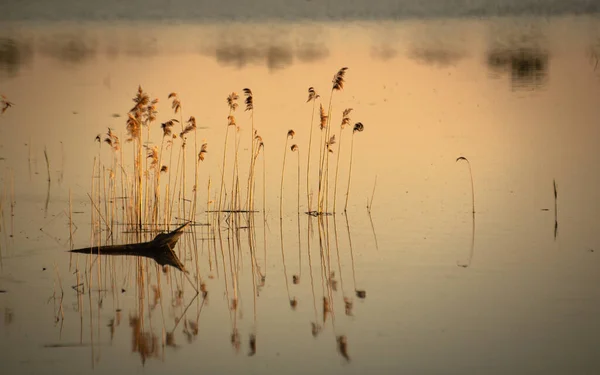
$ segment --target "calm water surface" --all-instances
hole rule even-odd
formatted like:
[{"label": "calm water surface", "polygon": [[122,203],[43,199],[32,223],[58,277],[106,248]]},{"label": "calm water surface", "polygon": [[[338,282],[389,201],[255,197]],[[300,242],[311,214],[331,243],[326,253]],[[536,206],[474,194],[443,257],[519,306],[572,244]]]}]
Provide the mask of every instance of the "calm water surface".
[{"label": "calm water surface", "polygon": [[[595,15],[570,16],[571,11],[552,18],[525,15],[476,19],[391,19],[314,22],[302,21],[154,24],[146,20],[135,23],[97,17],[81,22],[33,22],[14,9],[32,1],[9,4],[13,12],[0,27],[0,91],[13,104],[0,119],[0,291],[0,358],[6,373],[20,373],[257,373],[584,374],[599,372],[600,254],[600,186],[598,140],[600,136],[600,22]],[[175,117],[167,94],[176,91],[181,100],[184,119],[193,114],[198,121],[197,143],[208,142],[208,153],[199,166],[197,224],[187,230],[175,249],[190,274],[169,268],[165,274],[151,263],[130,257],[69,256],[69,193],[74,226],[73,248],[133,241],[117,224],[111,238],[102,221],[100,234],[90,223],[108,209],[91,201],[113,170],[113,151],[93,140],[109,128],[125,141],[125,122],[138,84],[159,102],[157,120],[150,128],[150,144],[161,145],[160,123]],[[214,214],[219,194],[228,111],[225,99],[233,90],[241,95],[246,86],[254,93],[254,125],[264,142],[265,168],[258,157],[256,212],[249,227],[245,215]],[[332,122],[337,141],[330,158],[332,176],[340,152],[337,214],[319,218],[306,215],[306,171],[312,104],[306,103],[308,87],[314,86],[327,108],[333,74],[347,65],[345,88],[332,96]],[[251,116],[240,107],[237,114],[241,182],[245,185],[250,158]],[[288,129],[295,129],[299,155],[287,150],[281,221],[279,211],[282,162]],[[316,195],[319,127],[314,121],[310,188]],[[365,132],[339,131],[342,110],[352,107],[351,120],[364,123]],[[225,187],[230,191],[234,135],[230,130]],[[123,143],[123,171],[132,171],[133,143]],[[347,214],[343,212],[353,140],[352,178]],[[469,166],[455,159],[467,156],[472,170],[476,211],[473,216]],[[189,159],[186,170],[188,199],[192,194],[194,169]],[[300,161],[300,209],[297,200],[297,157]],[[193,285],[205,283],[207,295],[196,295]],[[193,157],[194,137],[188,135],[188,157]],[[556,221],[553,181],[557,184]]]}]

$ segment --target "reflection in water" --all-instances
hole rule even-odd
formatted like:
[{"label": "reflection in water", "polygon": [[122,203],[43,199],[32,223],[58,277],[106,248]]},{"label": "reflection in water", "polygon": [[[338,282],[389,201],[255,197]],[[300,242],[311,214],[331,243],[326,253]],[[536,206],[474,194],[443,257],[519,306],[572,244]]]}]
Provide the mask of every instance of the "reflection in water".
[{"label": "reflection in water", "polygon": [[[129,326],[131,330],[131,351],[138,354],[143,365],[150,359],[165,358],[166,348],[179,349],[183,343],[194,344],[199,334],[201,313],[206,306],[207,288],[200,276],[201,261],[195,256],[185,257],[194,252],[194,233],[177,231],[181,236],[173,253],[188,262],[187,269],[195,279],[186,284],[183,272],[173,273],[169,267],[166,272],[144,258],[120,258],[126,261],[115,263],[115,257],[98,257],[88,252],[89,260],[76,263],[84,266],[86,275],[98,275],[98,285],[94,285],[94,276],[80,280],[87,285],[84,289],[90,297],[90,310],[94,301],[100,309],[104,300],[112,294],[114,304],[119,305],[119,293],[114,290],[127,291],[120,287],[133,282],[134,286],[126,289],[135,291],[137,300],[129,313]],[[242,351],[243,337],[247,337],[247,355],[251,357],[257,353],[257,316],[258,292],[255,284],[252,289],[254,318],[251,323],[243,321],[245,301],[249,299],[242,291],[248,291],[246,277],[251,277],[254,284],[259,280],[264,280],[263,275],[256,271],[259,261],[254,250],[261,247],[257,242],[253,213],[232,213],[209,214],[213,220],[206,233],[212,239],[216,239],[220,231],[224,237],[219,241],[209,241],[215,248],[214,259],[223,272],[214,281],[224,283],[224,304],[229,312],[228,338],[236,354]],[[315,315],[309,319],[313,337],[326,330],[325,325],[331,326],[331,338],[335,340],[337,351],[343,359],[350,361],[347,336],[335,325],[341,318],[335,315],[336,308],[344,310],[349,319],[353,319],[353,302],[351,296],[345,295],[342,274],[350,271],[344,269],[341,257],[350,257],[352,264],[353,279],[356,273],[350,237],[346,247],[340,243],[337,235],[336,216],[307,216],[307,228],[300,228],[307,231],[300,237],[307,240],[308,262]],[[106,324],[101,324],[102,315],[90,316],[90,325],[108,326],[111,343],[119,329],[121,309],[116,314],[108,318]],[[318,318],[313,271],[320,273],[322,290],[322,317]],[[332,282],[335,273],[332,256],[337,256],[337,270],[342,291],[341,295],[337,295]],[[202,299],[198,293],[188,296],[190,283],[198,283],[203,292]],[[280,235],[294,237],[298,235],[290,228],[299,224],[290,222],[289,228],[280,231]],[[317,271],[313,268],[315,251],[311,251],[310,243],[318,243]],[[275,280],[279,287],[289,291],[288,280],[284,271],[284,280]],[[92,331],[90,338],[93,350],[101,338]],[[117,254],[124,246],[103,246],[99,252],[116,249]],[[316,224],[319,238],[311,238],[310,231]],[[285,272],[286,262],[282,245],[282,256],[280,266]],[[358,298],[365,298],[365,291],[355,290]],[[164,239],[169,234],[160,235],[148,244]],[[334,239],[330,236],[335,235],[335,255],[331,254]],[[221,231],[219,222],[224,220],[227,226]],[[244,271],[250,264],[253,272],[249,275]],[[246,245],[241,233],[248,231]],[[80,302],[85,292],[78,292],[77,297]],[[232,287],[235,292],[234,299],[228,294]],[[173,302],[163,304],[169,294]],[[346,228],[350,236],[349,222],[346,215]],[[175,318],[169,325],[167,315]],[[288,297],[289,306],[296,299]],[[82,324],[85,315],[80,309]],[[101,238],[97,232],[93,238]],[[291,309],[290,314],[299,313]],[[92,230],[99,231],[95,225]],[[285,225],[280,219],[280,225]]]},{"label": "reflection in water", "polygon": [[475,212],[473,212],[472,215],[472,226],[471,239],[470,250],[468,258],[466,262],[464,263],[457,262],[457,266],[464,268],[470,267],[474,256],[474,247],[475,241],[474,243],[475,235]]},{"label": "reflection in water", "polygon": [[63,63],[76,65],[85,63],[91,61],[96,57],[97,51],[96,43],[82,36],[76,35],[56,35],[49,37],[42,37],[39,42],[40,46],[39,48],[41,53],[56,59]]},{"label": "reflection in water", "polygon": [[511,82],[512,90],[527,89],[532,90],[542,88],[547,81],[550,55],[546,47],[548,42],[544,31],[538,23],[533,23],[527,20],[506,20],[491,25],[489,32],[489,45],[486,57],[486,65],[493,74],[497,76],[509,75]]},{"label": "reflection in water", "polygon": [[521,88],[528,89],[534,89],[542,87],[547,81],[549,55],[546,50],[535,48],[519,48],[517,49],[494,49],[488,52],[487,59],[487,65],[494,73],[501,74],[507,72],[510,74],[513,89],[517,89]]},{"label": "reflection in water", "polygon": [[454,65],[467,56],[465,49],[465,39],[467,34],[460,25],[454,22],[434,22],[430,24],[420,24],[415,27],[410,36],[410,46],[407,54],[408,58],[412,59],[421,64],[439,67],[445,67]]},{"label": "reflection in water", "polygon": [[4,325],[7,326],[13,323],[14,319],[14,313],[12,309],[7,307],[4,311]]},{"label": "reflection in water", "polygon": [[148,358],[158,358],[160,354],[160,346],[158,338],[153,332],[144,332],[142,325],[142,319],[136,316],[129,317],[129,325],[132,329],[132,352],[139,352],[143,365]]},{"label": "reflection in water", "polygon": [[277,44],[263,45],[259,44],[247,45],[236,43],[225,43],[205,52],[205,54],[214,56],[220,65],[242,68],[248,65],[265,65],[270,70],[277,70],[286,68],[292,65],[295,58],[302,62],[310,63],[325,59],[329,54],[328,48],[321,44],[313,43],[305,43],[296,48],[281,43]]},{"label": "reflection in water", "polygon": [[32,48],[30,43],[21,41],[6,37],[0,37],[0,73],[5,72],[10,77],[16,76],[22,66],[30,63],[32,59]]},{"label": "reflection in water", "polygon": [[300,45],[296,51],[296,56],[300,61],[309,63],[314,62],[325,59],[329,56],[329,52],[328,48],[324,45],[319,43],[314,43],[304,43]]},{"label": "reflection in water", "polygon": [[398,52],[394,47],[392,47],[391,43],[387,44],[388,43],[384,44],[383,44],[376,46],[371,47],[371,56],[374,58],[384,60],[389,60],[394,58],[397,56]]},{"label": "reflection in water", "polygon": [[554,179],[553,178],[553,182],[554,202],[554,238],[555,242],[558,234],[558,211],[557,200],[558,196],[556,180]]},{"label": "reflection in water", "polygon": [[424,47],[414,46],[409,53],[409,57],[423,64],[438,66],[443,67],[456,64],[460,60],[466,57],[466,53],[459,50],[448,49],[442,46],[438,47]]}]

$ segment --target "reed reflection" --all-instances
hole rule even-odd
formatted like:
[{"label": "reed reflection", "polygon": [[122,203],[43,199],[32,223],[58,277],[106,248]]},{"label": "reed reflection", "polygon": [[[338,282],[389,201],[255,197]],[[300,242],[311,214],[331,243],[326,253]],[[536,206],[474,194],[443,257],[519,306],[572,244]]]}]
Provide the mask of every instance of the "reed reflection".
[{"label": "reed reflection", "polygon": [[[259,281],[274,288],[281,281],[287,284],[288,279],[270,281],[257,272],[259,260],[256,255],[256,249],[260,249],[265,238],[255,236],[261,229],[255,224],[256,214],[235,213],[228,217],[228,226],[223,231],[222,241],[217,241],[217,259],[212,259],[222,267],[220,274],[200,284],[201,295],[194,288],[201,272],[210,268],[208,253],[198,254],[198,272],[189,272],[194,278],[186,280],[185,273],[178,270],[195,270],[195,257],[182,255],[182,264],[164,268],[147,261],[152,257],[137,257],[131,252],[120,258],[111,257],[111,247],[95,247],[100,251],[89,255],[90,247],[84,252],[75,251],[74,254],[87,254],[88,260],[75,259],[77,269],[82,268],[86,276],[81,281],[85,286],[77,289],[78,300],[86,295],[91,302],[87,308],[81,303],[81,320],[84,327],[85,309],[98,310],[89,316],[91,326],[103,326],[108,329],[110,341],[114,341],[118,330],[124,329],[121,323],[122,308],[118,307],[115,313],[108,317],[100,312],[103,305],[121,306],[121,295],[128,294],[136,297],[136,303],[128,306],[131,337],[131,352],[138,355],[143,366],[150,360],[167,360],[169,349],[178,349],[185,345],[196,345],[204,309],[225,307],[230,313],[229,340],[235,353],[241,352],[243,346],[247,345],[247,356],[254,356],[258,349],[257,305],[261,303],[258,290]],[[348,317],[354,317],[352,296],[347,294],[344,274],[352,272],[356,297],[365,298],[366,292],[356,287],[356,266],[350,236],[346,245],[340,242],[337,220],[341,217],[322,215],[315,217],[307,214],[307,227],[300,226],[301,248],[306,250],[310,285],[304,284],[312,296],[313,318],[309,318],[310,333],[314,338],[331,326],[331,339],[335,341],[338,353],[346,360],[351,360],[348,351],[348,337],[337,328],[336,320],[340,319],[335,313],[338,308]],[[224,219],[224,215],[212,215],[213,221],[206,232],[203,227],[182,226],[191,230],[177,232],[181,237],[172,250],[173,254],[190,254],[194,247],[192,231],[210,233],[219,228],[219,218]],[[297,239],[299,223],[280,221],[282,238]],[[223,304],[207,305],[209,289],[223,290],[226,297]],[[99,358],[98,346],[103,337],[99,330],[92,329],[90,339],[95,358]],[[243,295],[252,281],[252,306],[240,304],[250,296]],[[317,297],[314,272],[319,272],[321,280],[321,297]],[[252,322],[240,320],[246,309],[252,310]],[[282,245],[281,268],[286,269],[285,249]],[[343,260],[347,256],[351,261],[352,270],[345,269]],[[311,227],[318,227],[318,238],[311,236]],[[298,300],[288,297],[289,305],[294,308]],[[347,215],[345,221],[347,233],[352,236]],[[249,275],[241,271],[248,266],[253,270]],[[319,259],[315,264],[315,242]],[[234,298],[227,291],[236,290]],[[173,231],[157,238],[169,237]],[[123,245],[110,245],[117,249]],[[294,287],[301,288],[299,283]]]}]

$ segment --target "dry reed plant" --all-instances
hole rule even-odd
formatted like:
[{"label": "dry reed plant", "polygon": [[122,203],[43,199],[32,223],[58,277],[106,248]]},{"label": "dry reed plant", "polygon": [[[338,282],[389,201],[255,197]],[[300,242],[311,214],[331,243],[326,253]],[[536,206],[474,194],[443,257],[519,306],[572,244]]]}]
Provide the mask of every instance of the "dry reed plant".
[{"label": "dry reed plant", "polygon": [[558,232],[558,215],[557,200],[558,196],[557,189],[557,185],[555,179],[553,179],[553,183],[554,201],[554,240],[556,240]]},{"label": "dry reed plant", "polygon": [[340,146],[338,149],[336,165],[335,177],[334,182],[333,208],[333,213],[337,212],[336,211],[336,202],[337,192],[338,178],[340,158],[341,153],[342,137],[344,128],[350,124],[350,114],[353,109],[352,108],[348,108],[343,111],[341,124],[340,125],[340,136],[339,138]]},{"label": "dry reed plant", "polygon": [[328,208],[327,206],[328,190],[328,170],[330,147],[332,143],[331,126],[332,101],[334,92],[343,90],[345,82],[345,75],[348,68],[343,66],[333,77],[332,82],[332,87],[330,95],[326,121],[324,142],[322,146],[323,153],[320,161],[319,184],[319,212],[326,213]]},{"label": "dry reed plant", "polygon": [[[309,213],[311,210],[311,203],[310,180],[310,169],[311,159],[312,139],[314,120],[314,116],[316,101],[320,97],[315,91],[314,87],[309,87],[308,92],[308,96],[307,103],[312,101],[312,108],[310,125],[309,140],[308,146],[307,165],[307,178],[306,183],[307,205],[308,209],[307,210]],[[324,115],[321,104],[321,116]]]},{"label": "dry reed plant", "polygon": [[283,160],[282,167],[281,183],[280,188],[280,218],[284,217],[283,216],[283,190],[284,184],[285,166],[286,158],[288,147],[288,140],[294,138],[295,134],[294,130],[290,129],[287,133],[284,150]]},{"label": "dry reed plant", "polygon": [[348,202],[350,187],[352,168],[353,154],[354,134],[358,132],[362,132],[364,130],[364,126],[361,122],[357,122],[354,126],[351,141],[350,161],[348,179],[346,198],[344,210],[345,213],[347,210]]},{"label": "dry reed plant", "polygon": [[475,211],[475,205],[474,190],[473,177],[470,162],[466,157],[461,156],[456,159],[456,162],[463,160],[467,162],[469,169],[472,192],[472,212],[474,215]]},{"label": "dry reed plant", "polygon": [[[232,125],[236,130],[237,128],[236,120],[233,114],[238,107],[237,101],[240,97],[233,91],[227,98],[227,102],[229,109],[229,113],[227,117],[227,126],[226,130],[224,146],[223,155],[223,159],[221,171],[221,182],[219,194],[218,206],[217,210],[220,211],[222,210],[222,202],[224,191],[226,160],[228,141],[229,129]],[[234,180],[235,178],[235,165],[234,167]],[[234,141],[235,144],[235,138]]]},{"label": "dry reed plant", "polygon": [[248,177],[247,196],[246,206],[248,211],[253,211],[253,193],[252,188],[253,182],[254,160],[253,156],[255,155],[255,136],[254,113],[253,94],[250,88],[244,88],[243,91],[246,98],[245,101],[245,111],[250,111],[251,123],[251,155],[249,171]]}]

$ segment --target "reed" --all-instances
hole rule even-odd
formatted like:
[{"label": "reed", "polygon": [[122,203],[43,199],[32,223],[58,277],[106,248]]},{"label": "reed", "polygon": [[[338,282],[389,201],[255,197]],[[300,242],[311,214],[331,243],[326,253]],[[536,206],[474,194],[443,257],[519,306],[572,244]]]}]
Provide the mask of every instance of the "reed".
[{"label": "reed", "polygon": [[51,181],[50,168],[49,163],[49,159],[46,147],[44,149],[44,155],[47,168],[47,180],[49,184]]},{"label": "reed", "polygon": [[335,175],[334,186],[333,209],[333,213],[337,212],[336,211],[337,192],[338,178],[340,159],[341,152],[342,138],[344,128],[350,124],[350,119],[349,115],[353,109],[352,108],[348,108],[343,111],[341,124],[340,125],[340,137],[339,139],[340,145],[338,149]]},{"label": "reed", "polygon": [[456,159],[456,162],[461,161],[465,161],[467,164],[469,168],[470,177],[472,194],[472,212],[474,215],[475,211],[475,204],[474,189],[473,176],[470,161],[465,157],[461,156]]},{"label": "reed", "polygon": [[367,210],[369,215],[370,215],[374,198],[376,188],[377,184],[377,176],[376,174],[374,184],[370,200],[367,200]]},{"label": "reed", "polygon": [[143,155],[142,130],[144,111],[145,108],[150,102],[148,94],[144,92],[141,86],[138,86],[138,91],[133,99],[134,103],[134,107],[129,111],[126,123],[126,129],[130,137],[127,141],[133,141],[138,152],[134,154],[134,172],[135,180],[134,189],[136,194],[134,198],[136,210],[135,213],[135,219],[139,232],[142,228],[143,212],[143,170],[142,165]]},{"label": "reed", "polygon": [[344,212],[348,211],[347,210],[349,195],[351,179],[352,170],[353,154],[354,134],[358,132],[362,132],[364,130],[364,126],[361,122],[357,122],[354,126],[351,141],[350,161],[349,168],[348,179],[347,188],[346,199],[345,203]]},{"label": "reed", "polygon": [[254,141],[255,137],[254,114],[253,95],[252,90],[248,88],[244,88],[243,91],[246,98],[245,101],[245,111],[250,111],[251,123],[251,154],[249,172],[248,176],[247,197],[246,206],[249,212],[252,210],[252,188],[253,174],[254,166],[253,157],[255,153],[255,143]]},{"label": "reed", "polygon": [[325,130],[325,142],[322,146],[323,152],[321,163],[321,170],[319,174],[320,178],[319,193],[319,202],[320,212],[325,213],[327,212],[327,206],[326,201],[328,197],[328,171],[330,146],[332,137],[331,134],[331,125],[332,101],[334,92],[343,90],[345,82],[345,75],[348,69],[347,67],[343,67],[333,76],[332,83],[332,87],[330,95],[327,114],[328,114]]},{"label": "reed", "polygon": [[297,216],[298,241],[299,268],[299,272],[297,275],[293,275],[293,284],[297,284],[300,282],[301,274],[302,260],[301,253],[302,255],[301,242],[300,215],[300,154],[298,146],[294,143],[290,148],[292,152],[297,152],[298,156],[297,161],[297,203],[298,207]]},{"label": "reed", "polygon": [[[4,224],[4,219],[3,204],[5,193],[4,191],[0,190],[0,234],[1,234],[5,225]],[[0,240],[0,270],[4,269],[3,268],[2,243],[1,238]]]},{"label": "reed", "polygon": [[291,152],[296,152],[298,157],[297,160],[297,203],[298,215],[300,212],[300,176],[300,153],[299,148],[297,144],[293,144],[290,148]]},{"label": "reed", "polygon": [[554,239],[556,240],[558,232],[558,217],[557,200],[558,196],[557,189],[557,185],[555,179],[553,179],[553,183],[554,201]]},{"label": "reed", "polygon": [[280,218],[284,217],[283,216],[283,192],[284,182],[285,168],[286,158],[288,147],[288,140],[294,138],[295,134],[294,130],[290,129],[287,133],[284,150],[282,168],[281,180],[280,189]]},{"label": "reed", "polygon": [[[226,157],[227,153],[229,129],[232,125],[236,130],[237,128],[236,120],[233,114],[238,107],[237,101],[240,97],[233,91],[226,99],[229,109],[229,113],[227,119],[227,127],[225,137],[224,145],[223,158],[221,172],[221,182],[219,196],[218,207],[218,211],[222,211],[222,202],[224,190],[224,184],[225,178],[224,178],[226,166]],[[235,178],[235,166],[234,168],[234,180]]]},{"label": "reed", "polygon": [[325,142],[326,132],[329,115],[325,111],[322,104],[320,104],[319,113],[319,118],[320,120],[319,125],[320,131],[319,154],[319,160],[318,183],[317,202],[317,206],[314,212],[318,214],[322,213],[320,204],[321,200],[322,184],[323,183],[322,178],[323,171],[322,166],[322,161],[324,157],[324,149],[322,146]]},{"label": "reed", "polygon": [[[316,101],[320,96],[318,95],[313,87],[309,87],[308,92],[308,96],[307,103],[312,101],[312,108],[310,125],[309,138],[308,148],[307,163],[307,174],[306,187],[308,213],[311,211],[310,186],[310,176],[311,154],[312,144],[314,121],[314,116]],[[321,110],[322,112],[322,105]]]}]

